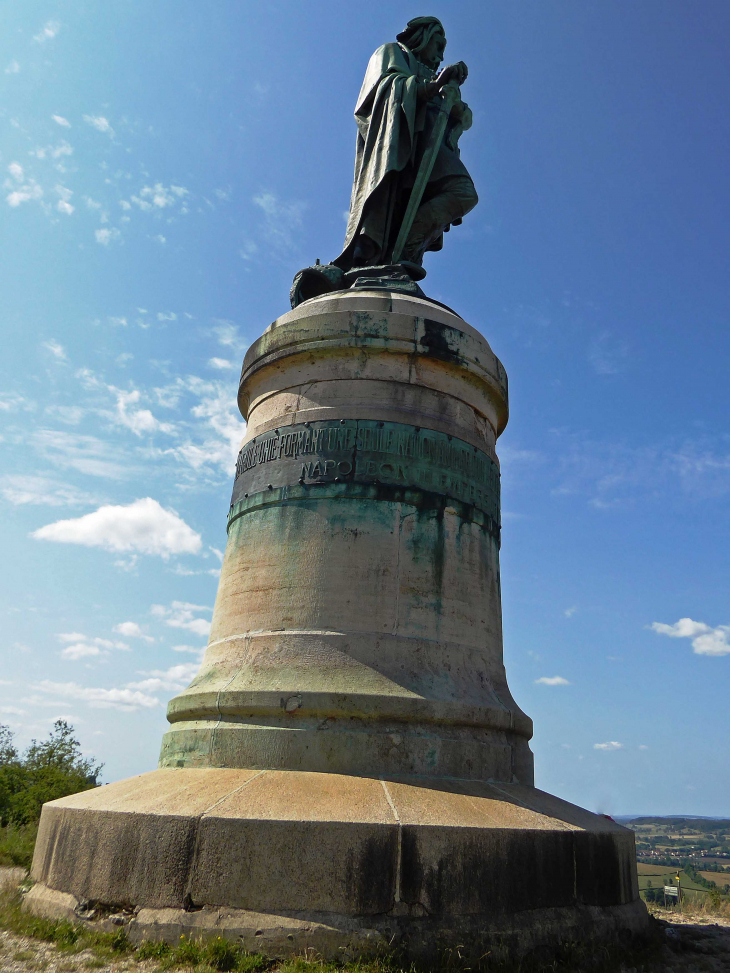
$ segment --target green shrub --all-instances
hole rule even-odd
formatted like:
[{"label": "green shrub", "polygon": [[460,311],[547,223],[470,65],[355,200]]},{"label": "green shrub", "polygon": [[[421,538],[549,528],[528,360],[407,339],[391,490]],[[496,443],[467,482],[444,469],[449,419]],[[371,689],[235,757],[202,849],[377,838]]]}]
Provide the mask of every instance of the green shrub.
[{"label": "green shrub", "polygon": [[[24,754],[20,754],[14,745],[12,733],[7,726],[0,725],[0,827],[6,828],[10,825],[21,828],[38,822],[43,803],[97,786],[102,766],[82,757],[79,742],[74,736],[74,730],[66,721],[57,720],[48,739],[39,743],[34,740]],[[33,835],[29,829],[26,833],[13,832],[13,839],[6,833],[5,840],[17,845]]]},{"label": "green shrub", "polygon": [[25,825],[17,825],[9,824],[5,827],[0,827],[0,866],[23,867],[29,869],[31,865],[38,827],[37,823],[33,822]]}]

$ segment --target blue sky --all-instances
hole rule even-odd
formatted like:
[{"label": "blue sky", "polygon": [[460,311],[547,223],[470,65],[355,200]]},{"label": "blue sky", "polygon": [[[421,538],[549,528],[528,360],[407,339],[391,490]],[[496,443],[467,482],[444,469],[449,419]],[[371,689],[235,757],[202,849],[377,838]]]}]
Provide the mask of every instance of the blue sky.
[{"label": "blue sky", "polygon": [[369,55],[415,15],[435,12],[447,26],[447,61],[464,59],[471,70],[463,95],[474,110],[474,126],[460,142],[481,203],[447,238],[443,253],[427,255],[426,292],[454,307],[488,338],[510,375],[511,421],[498,446],[503,468],[503,586],[506,665],[512,692],[535,723],[536,782],[571,801],[609,813],[730,814],[728,699],[730,684],[728,318],[730,91],[730,11],[725,0],[443,2],[426,8],[412,3],[250,2],[23,0],[0,11],[0,309],[4,338],[0,377],[0,508],[5,526],[1,584],[0,715],[24,744],[64,715],[111,780],[155,767],[167,700],[193,676],[205,638],[216,588],[235,455],[243,430],[234,399],[244,349],[288,306],[288,289],[296,269],[340,252],[350,191],[355,133],[352,111]]}]

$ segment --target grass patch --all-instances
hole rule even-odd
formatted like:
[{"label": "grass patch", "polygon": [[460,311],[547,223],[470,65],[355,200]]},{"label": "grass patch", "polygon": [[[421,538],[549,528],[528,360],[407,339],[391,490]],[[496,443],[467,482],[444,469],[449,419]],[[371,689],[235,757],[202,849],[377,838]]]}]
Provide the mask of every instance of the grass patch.
[{"label": "grass patch", "polygon": [[55,920],[33,915],[21,909],[21,895],[16,891],[0,894],[0,927],[20,935],[55,944],[62,951],[77,953],[85,949],[92,949],[101,958],[108,959],[131,952],[132,948],[123,930],[112,933],[99,932],[76,925],[67,920]]},{"label": "grass patch", "polygon": [[87,950],[93,955],[83,961],[83,969],[95,969],[107,962],[125,958],[140,961],[155,961],[159,972],[184,968],[199,973],[357,973],[504,973],[615,973],[622,969],[641,968],[648,973],[662,970],[658,944],[654,941],[642,945],[620,944],[566,943],[556,949],[537,950],[523,959],[504,962],[487,953],[478,960],[466,961],[458,949],[443,952],[438,960],[423,966],[405,961],[398,953],[385,953],[347,963],[328,962],[300,957],[279,961],[268,960],[261,955],[247,952],[236,942],[220,938],[200,940],[182,936],[177,943],[145,942],[136,947],[128,940],[123,929],[110,933],[96,931],[86,925],[34,916],[22,910],[20,893],[0,893],[0,927],[20,935],[52,943],[71,956]]}]

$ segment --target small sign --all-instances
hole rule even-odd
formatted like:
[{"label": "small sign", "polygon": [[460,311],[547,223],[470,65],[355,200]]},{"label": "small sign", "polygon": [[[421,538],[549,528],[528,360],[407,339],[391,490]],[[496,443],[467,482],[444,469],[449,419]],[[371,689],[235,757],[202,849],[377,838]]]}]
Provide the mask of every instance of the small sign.
[{"label": "small sign", "polygon": [[665,896],[670,896],[679,897],[679,890],[678,886],[670,886],[664,885],[664,892]]}]

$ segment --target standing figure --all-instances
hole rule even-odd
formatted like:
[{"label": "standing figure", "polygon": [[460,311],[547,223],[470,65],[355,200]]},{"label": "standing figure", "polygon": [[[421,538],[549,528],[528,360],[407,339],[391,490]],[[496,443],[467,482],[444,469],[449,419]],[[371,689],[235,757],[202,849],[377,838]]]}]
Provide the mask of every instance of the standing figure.
[{"label": "standing figure", "polygon": [[431,132],[444,102],[440,91],[448,83],[457,90],[442,142],[437,148],[434,165],[399,261],[408,270],[420,270],[424,252],[443,248],[443,235],[478,203],[478,197],[472,180],[459,156],[458,140],[463,131],[471,127],[472,112],[461,98],[459,88],[469,72],[462,61],[438,71],[446,44],[444,29],[437,17],[419,17],[410,21],[395,43],[386,43],[371,56],[355,112],[358,129],[354,181],[344,251],[332,263],[345,272],[352,268],[393,263],[393,250]]}]

